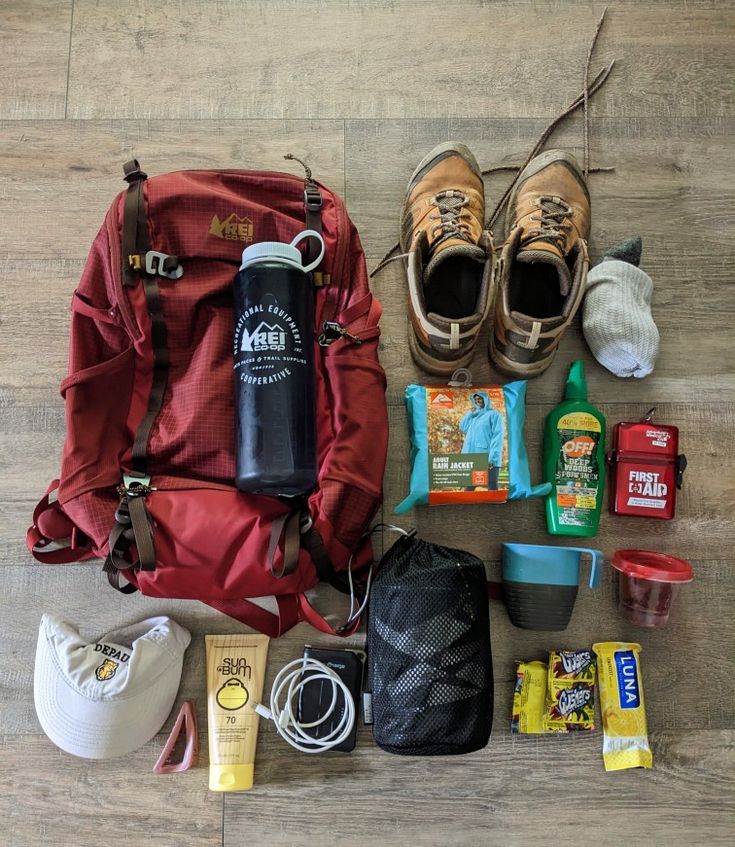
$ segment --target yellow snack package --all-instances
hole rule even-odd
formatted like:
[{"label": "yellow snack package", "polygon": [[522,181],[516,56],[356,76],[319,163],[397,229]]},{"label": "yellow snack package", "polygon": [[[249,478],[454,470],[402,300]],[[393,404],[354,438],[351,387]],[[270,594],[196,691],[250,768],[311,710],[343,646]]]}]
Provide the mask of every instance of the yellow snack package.
[{"label": "yellow snack package", "polygon": [[652,768],[653,764],[652,752],[648,740],[644,698],[639,658],[641,647],[636,643],[612,642],[593,643],[593,649],[597,656],[597,667],[601,709],[604,734],[603,755],[605,770],[610,771],[637,767]]},{"label": "yellow snack package", "polygon": [[521,734],[540,734],[545,732],[543,724],[545,705],[547,681],[547,665],[540,661],[518,663],[513,699],[513,708],[511,724],[511,732]]},{"label": "yellow snack package", "polygon": [[595,657],[590,649],[571,651],[552,651],[549,656],[546,711],[543,724],[545,732],[591,731],[595,729],[594,710]]}]

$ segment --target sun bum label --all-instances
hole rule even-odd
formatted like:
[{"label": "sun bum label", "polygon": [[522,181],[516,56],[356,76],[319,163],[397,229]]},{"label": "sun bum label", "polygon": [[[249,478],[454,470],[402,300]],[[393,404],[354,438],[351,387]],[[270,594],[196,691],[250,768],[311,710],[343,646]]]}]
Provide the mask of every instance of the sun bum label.
[{"label": "sun bum label", "polygon": [[557,454],[557,462],[554,481],[560,524],[570,526],[582,526],[586,524],[589,514],[595,510],[597,505],[599,478],[597,458],[601,433],[599,421],[593,416],[583,412],[577,412],[566,415],[559,420],[557,428],[558,447]]}]

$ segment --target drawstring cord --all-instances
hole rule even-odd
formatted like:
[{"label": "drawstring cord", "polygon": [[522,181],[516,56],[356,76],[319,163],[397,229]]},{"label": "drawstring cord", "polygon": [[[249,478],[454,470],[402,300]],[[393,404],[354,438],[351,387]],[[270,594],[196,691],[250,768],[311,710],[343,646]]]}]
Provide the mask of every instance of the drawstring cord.
[{"label": "drawstring cord", "polygon": [[292,160],[298,162],[304,168],[305,174],[305,179],[307,183],[313,183],[312,171],[310,167],[301,159],[291,153],[287,153],[282,157],[286,160]]}]

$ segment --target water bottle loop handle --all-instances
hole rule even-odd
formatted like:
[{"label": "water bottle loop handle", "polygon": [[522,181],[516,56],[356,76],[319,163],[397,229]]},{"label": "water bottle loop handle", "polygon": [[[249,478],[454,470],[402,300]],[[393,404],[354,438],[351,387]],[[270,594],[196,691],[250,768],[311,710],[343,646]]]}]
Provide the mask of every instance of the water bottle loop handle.
[{"label": "water bottle loop handle", "polygon": [[309,264],[303,267],[304,272],[308,273],[314,270],[320,263],[324,256],[325,250],[325,246],[323,238],[321,234],[315,230],[307,229],[300,233],[290,242],[290,246],[294,247],[301,241],[309,237],[316,238],[320,244],[320,252],[316,259]]}]

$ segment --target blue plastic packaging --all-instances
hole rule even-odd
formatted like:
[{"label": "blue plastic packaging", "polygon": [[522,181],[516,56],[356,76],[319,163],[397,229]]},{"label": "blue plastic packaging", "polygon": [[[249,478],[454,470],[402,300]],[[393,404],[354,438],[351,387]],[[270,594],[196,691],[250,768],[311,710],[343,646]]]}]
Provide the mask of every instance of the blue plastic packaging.
[{"label": "blue plastic packaging", "polygon": [[[413,384],[407,386],[404,397],[407,411],[411,449],[410,494],[393,510],[400,515],[417,505],[458,503],[498,502],[549,494],[550,488],[548,482],[532,486],[524,437],[526,381],[518,381],[502,386],[480,386],[467,388],[429,387]],[[501,465],[497,465],[497,439],[502,420],[503,443]]]}]

